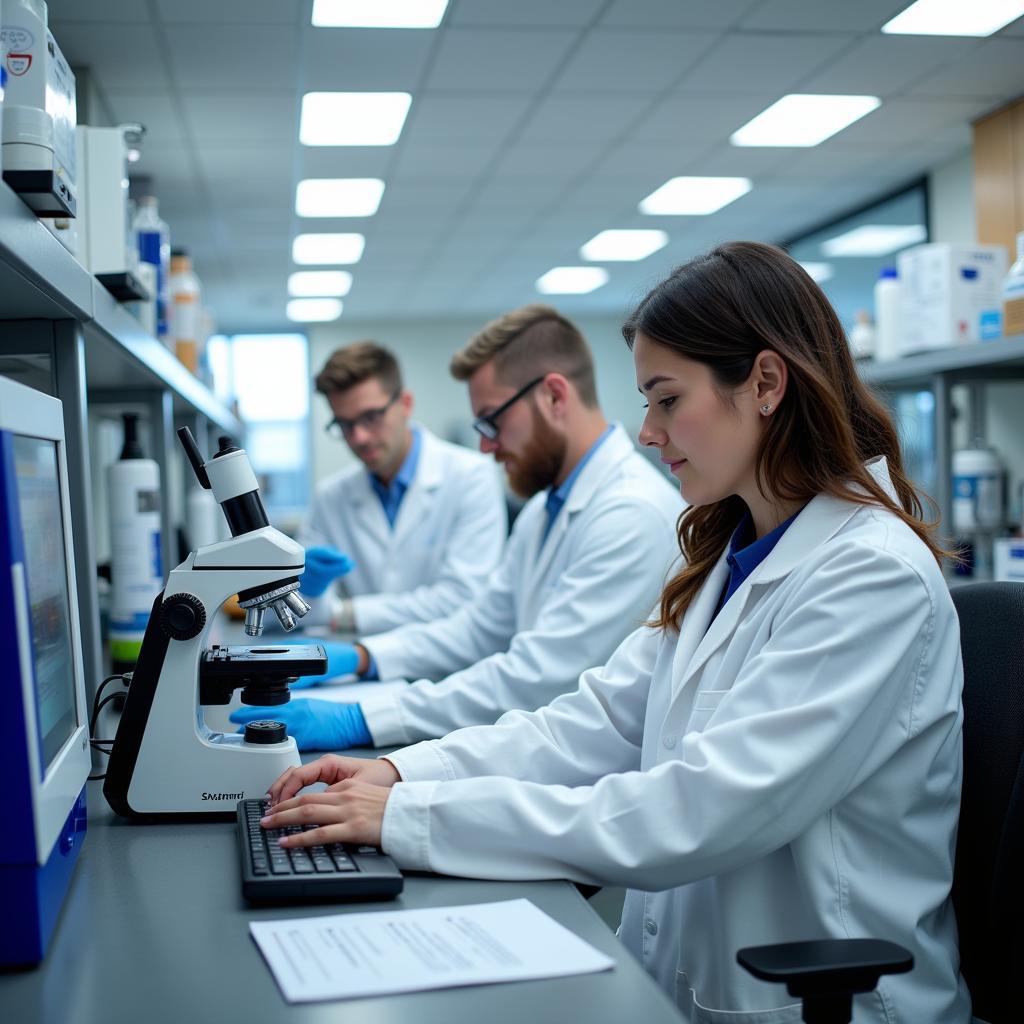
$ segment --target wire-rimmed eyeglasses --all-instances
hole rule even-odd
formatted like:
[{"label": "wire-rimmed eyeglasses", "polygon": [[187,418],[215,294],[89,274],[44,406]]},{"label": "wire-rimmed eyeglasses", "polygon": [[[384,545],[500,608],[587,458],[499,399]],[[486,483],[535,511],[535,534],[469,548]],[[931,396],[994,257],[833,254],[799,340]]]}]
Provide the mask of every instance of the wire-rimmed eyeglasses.
[{"label": "wire-rimmed eyeglasses", "polygon": [[497,422],[498,418],[539,383],[545,379],[546,373],[530,381],[521,388],[509,399],[490,413],[479,417],[474,420],[472,426],[480,435],[489,440],[496,440],[500,429]]},{"label": "wire-rimmed eyeglasses", "polygon": [[388,410],[398,399],[401,394],[401,389],[394,392],[386,404],[380,407],[366,410],[350,420],[335,417],[326,425],[325,430],[333,436],[350,436],[357,427],[361,427],[367,430],[375,430],[381,425]]}]

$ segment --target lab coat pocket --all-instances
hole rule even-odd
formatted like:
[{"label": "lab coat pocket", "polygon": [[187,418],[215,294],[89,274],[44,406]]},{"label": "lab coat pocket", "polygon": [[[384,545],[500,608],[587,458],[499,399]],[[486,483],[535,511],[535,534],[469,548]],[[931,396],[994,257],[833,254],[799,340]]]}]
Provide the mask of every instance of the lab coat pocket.
[{"label": "lab coat pocket", "polygon": [[697,732],[702,731],[712,715],[717,709],[722,700],[730,690],[703,690],[696,693],[690,716],[686,726],[685,732]]},{"label": "lab coat pocket", "polygon": [[702,1005],[690,985],[685,972],[676,971],[676,1001],[688,1024],[799,1024],[802,1020],[802,1008],[800,1002],[769,1009],[749,1011],[715,1009]]}]

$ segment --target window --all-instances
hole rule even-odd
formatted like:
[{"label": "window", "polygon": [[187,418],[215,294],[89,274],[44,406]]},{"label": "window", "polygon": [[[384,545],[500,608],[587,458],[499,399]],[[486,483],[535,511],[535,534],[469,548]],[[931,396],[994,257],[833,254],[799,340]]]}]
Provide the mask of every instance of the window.
[{"label": "window", "polygon": [[228,406],[236,402],[239,417],[246,425],[245,447],[260,483],[263,500],[273,521],[290,523],[305,513],[310,493],[310,459],[309,424],[310,381],[307,338],[300,334],[214,336],[208,343],[207,356],[213,377],[213,391]]}]

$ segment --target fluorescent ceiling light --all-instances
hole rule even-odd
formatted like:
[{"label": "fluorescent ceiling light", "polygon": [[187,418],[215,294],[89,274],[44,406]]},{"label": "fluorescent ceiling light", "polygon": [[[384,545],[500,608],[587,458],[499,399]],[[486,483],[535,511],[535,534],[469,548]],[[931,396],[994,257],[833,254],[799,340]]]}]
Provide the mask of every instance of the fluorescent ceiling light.
[{"label": "fluorescent ceiling light", "polygon": [[607,283],[609,276],[605,269],[597,267],[555,267],[546,273],[536,281],[536,289],[543,294],[582,294],[591,292]]},{"label": "fluorescent ceiling light", "polygon": [[926,240],[926,228],[921,224],[903,225],[868,225],[861,226],[822,242],[821,248],[824,254],[831,257],[856,256],[879,256],[888,254]]},{"label": "fluorescent ceiling light", "polygon": [[632,261],[641,260],[664,247],[669,240],[667,233],[661,230],[637,230],[609,229],[599,233],[581,247],[580,254],[583,259],[594,261]]},{"label": "fluorescent ceiling light", "polygon": [[376,213],[385,187],[384,182],[379,179],[367,178],[350,178],[346,179],[305,179],[298,183],[296,194],[296,214],[305,217],[367,217]]},{"label": "fluorescent ceiling light", "polygon": [[310,233],[297,235],[292,244],[292,261],[299,265],[352,264],[359,262],[365,246],[365,237],[358,233]]},{"label": "fluorescent ceiling light", "polygon": [[963,36],[989,36],[1024,14],[1024,2],[1019,0],[940,0],[918,0],[881,27],[883,33],[900,34]]},{"label": "fluorescent ceiling light", "polygon": [[352,274],[346,271],[301,271],[290,274],[288,281],[288,291],[291,296],[310,297],[341,296],[347,295],[351,288],[353,279]]},{"label": "fluorescent ceiling light", "polygon": [[395,144],[399,139],[411,102],[411,95],[404,92],[313,92],[303,95],[300,126],[300,143],[312,146],[387,146]]},{"label": "fluorescent ceiling light", "polygon": [[334,298],[298,298],[288,301],[286,309],[286,314],[289,320],[296,322],[319,322],[335,320],[341,315],[343,307],[342,300]]},{"label": "fluorescent ceiling light", "polygon": [[881,100],[875,96],[856,95],[788,94],[780,99],[731,135],[730,140],[734,146],[766,146],[807,147],[816,146],[880,106]]},{"label": "fluorescent ceiling light", "polygon": [[822,283],[830,279],[834,276],[834,269],[832,264],[826,262],[800,261],[800,265],[816,283]]},{"label": "fluorescent ceiling light", "polygon": [[444,15],[449,0],[313,0],[312,25],[320,27],[430,28],[438,27]]},{"label": "fluorescent ceiling light", "polygon": [[639,203],[641,213],[652,215],[705,215],[712,214],[750,191],[752,186],[750,179],[739,177],[690,177],[682,176],[671,179]]}]

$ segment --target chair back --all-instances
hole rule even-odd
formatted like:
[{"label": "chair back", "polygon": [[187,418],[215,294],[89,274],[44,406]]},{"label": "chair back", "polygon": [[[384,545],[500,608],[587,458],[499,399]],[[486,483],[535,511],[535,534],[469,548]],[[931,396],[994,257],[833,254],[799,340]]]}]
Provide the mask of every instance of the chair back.
[{"label": "chair back", "polygon": [[975,1015],[993,1024],[1020,1020],[1024,1001],[1024,583],[976,583],[952,588],[951,593],[959,617],[964,668],[964,778],[953,887],[953,897],[960,937],[961,971],[971,991]]}]

